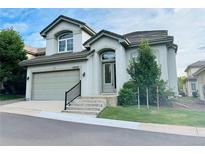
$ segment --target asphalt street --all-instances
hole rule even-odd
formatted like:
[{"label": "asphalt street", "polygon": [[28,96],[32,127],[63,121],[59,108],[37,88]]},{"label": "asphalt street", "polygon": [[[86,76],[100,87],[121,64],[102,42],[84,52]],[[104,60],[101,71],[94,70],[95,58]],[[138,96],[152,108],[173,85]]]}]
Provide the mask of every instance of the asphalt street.
[{"label": "asphalt street", "polygon": [[83,145],[87,146],[92,145],[94,146],[97,145],[101,146],[106,145],[110,146],[113,145],[118,145],[123,146],[128,145],[132,146],[136,145],[148,145],[152,146],[157,145],[177,145],[175,146],[184,145],[205,145],[205,138],[200,137],[196,137],[159,133],[150,132],[119,128],[110,127],[84,124],[54,120],[35,117],[14,114],[4,113],[0,113],[0,145],[69,145]]}]

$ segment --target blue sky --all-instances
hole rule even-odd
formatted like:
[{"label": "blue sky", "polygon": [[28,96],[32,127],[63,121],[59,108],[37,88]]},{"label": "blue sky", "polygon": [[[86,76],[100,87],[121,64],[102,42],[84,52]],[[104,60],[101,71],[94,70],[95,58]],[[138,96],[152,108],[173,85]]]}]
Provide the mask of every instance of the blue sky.
[{"label": "blue sky", "polygon": [[36,47],[45,47],[45,40],[38,33],[57,17],[62,14],[82,21],[86,23],[96,31],[98,31],[102,29],[106,29],[120,34],[141,30],[153,30],[164,29],[169,31],[169,35],[173,35],[175,38],[175,43],[178,44],[179,48],[177,56],[177,67],[178,75],[183,75],[185,67],[191,63],[201,59],[204,60],[205,58],[205,9],[61,9],[0,9],[0,29],[12,27],[20,33],[26,44]]}]

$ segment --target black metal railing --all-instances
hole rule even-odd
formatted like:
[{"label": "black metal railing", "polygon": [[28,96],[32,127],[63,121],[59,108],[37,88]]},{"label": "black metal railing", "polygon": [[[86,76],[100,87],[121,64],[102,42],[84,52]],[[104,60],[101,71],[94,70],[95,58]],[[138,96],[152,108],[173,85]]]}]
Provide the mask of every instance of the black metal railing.
[{"label": "black metal railing", "polygon": [[66,110],[67,106],[70,106],[70,103],[78,97],[81,96],[81,79],[79,83],[78,83],[69,90],[65,92],[65,105],[64,110]]}]

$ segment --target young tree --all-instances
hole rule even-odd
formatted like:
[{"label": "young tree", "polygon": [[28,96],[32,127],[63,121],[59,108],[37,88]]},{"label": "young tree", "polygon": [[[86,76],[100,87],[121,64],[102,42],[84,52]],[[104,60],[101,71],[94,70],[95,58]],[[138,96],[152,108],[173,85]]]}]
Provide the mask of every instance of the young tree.
[{"label": "young tree", "polygon": [[139,46],[138,50],[138,54],[137,58],[133,58],[130,62],[127,71],[131,77],[132,79],[140,89],[140,98],[141,102],[145,103],[147,99],[146,96],[146,92],[147,94],[146,88],[148,88],[149,92],[149,99],[153,104],[153,101],[156,101],[157,86],[159,85],[160,87],[159,83],[162,83],[160,79],[161,74],[161,70],[157,63],[156,58],[153,52],[148,43],[149,42],[143,41],[142,41]]},{"label": "young tree", "polygon": [[182,76],[178,77],[178,85],[179,91],[182,91],[183,89],[183,85],[185,82],[187,78],[186,76]]},{"label": "young tree", "polygon": [[22,39],[18,32],[12,29],[7,29],[0,31],[0,82],[4,83],[8,81],[12,82],[14,85],[16,81],[20,80],[23,74],[23,71],[22,68],[17,64],[21,61],[27,59],[26,54],[26,53],[23,48],[24,48],[24,44]]}]

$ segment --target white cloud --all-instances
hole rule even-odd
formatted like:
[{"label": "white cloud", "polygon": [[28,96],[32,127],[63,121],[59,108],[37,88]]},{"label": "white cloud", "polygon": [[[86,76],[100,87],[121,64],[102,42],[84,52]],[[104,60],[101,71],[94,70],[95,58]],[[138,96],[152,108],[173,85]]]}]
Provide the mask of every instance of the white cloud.
[{"label": "white cloud", "polygon": [[45,47],[46,46],[45,41],[41,35],[40,36],[39,32],[35,32],[30,35],[24,37],[25,43],[25,44],[30,45],[34,47]]},{"label": "white cloud", "polygon": [[25,23],[7,23],[3,25],[3,29],[10,28],[15,28],[13,29],[21,33],[26,32],[28,29],[28,25]]}]

